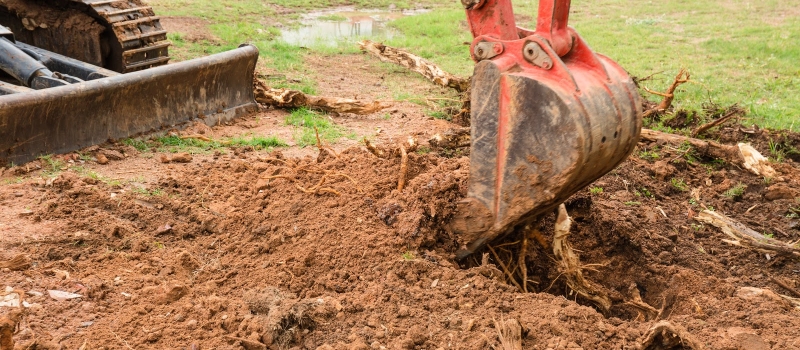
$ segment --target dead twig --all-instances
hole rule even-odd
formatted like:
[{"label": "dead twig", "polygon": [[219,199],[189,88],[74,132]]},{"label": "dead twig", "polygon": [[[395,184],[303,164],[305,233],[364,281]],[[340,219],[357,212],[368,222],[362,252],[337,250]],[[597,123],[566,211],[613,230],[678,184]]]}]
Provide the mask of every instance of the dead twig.
[{"label": "dead twig", "polygon": [[404,146],[402,144],[400,147],[401,157],[400,170],[398,182],[398,192],[402,192],[405,186],[408,169],[408,155]]},{"label": "dead twig", "polygon": [[734,117],[739,115],[744,111],[737,107],[732,107],[726,114],[715,120],[700,126],[693,131],[691,135],[692,137],[696,137],[699,135],[712,128],[722,124]]},{"label": "dead twig", "polygon": [[773,276],[769,276],[770,280],[777,284],[788,291],[793,295],[796,297],[800,298],[800,291],[797,290],[793,288],[783,281]]}]

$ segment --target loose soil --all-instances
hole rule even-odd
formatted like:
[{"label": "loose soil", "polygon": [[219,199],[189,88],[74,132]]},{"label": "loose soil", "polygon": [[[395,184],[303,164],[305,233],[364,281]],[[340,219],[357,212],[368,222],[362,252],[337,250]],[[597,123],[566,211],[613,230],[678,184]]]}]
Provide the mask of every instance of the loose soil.
[{"label": "loose soil", "polygon": [[[400,158],[377,158],[352,139],[332,144],[337,154],[294,146],[274,151],[233,148],[194,154],[191,163],[160,163],[158,152],[141,152],[118,143],[87,152],[120,155],[103,166],[74,154],[59,156],[69,167],[55,175],[42,160],[0,173],[0,261],[25,253],[33,264],[22,271],[2,270],[0,286],[28,291],[25,300],[32,304],[14,337],[19,348],[58,349],[178,349],[474,349],[501,348],[495,323],[512,317],[521,323],[524,349],[640,349],[650,328],[659,320],[667,320],[710,349],[800,349],[800,311],[776,295],[790,293],[770,280],[772,276],[800,288],[799,259],[728,245],[719,229],[700,225],[691,218],[705,206],[788,243],[800,239],[797,209],[798,167],[791,156],[774,165],[781,177],[766,180],[722,162],[699,158],[677,145],[642,144],[626,162],[566,202],[574,223],[570,240],[584,264],[586,278],[607,291],[615,304],[606,315],[569,291],[553,262],[552,251],[539,243],[529,244],[527,267],[534,293],[522,293],[507,283],[497,265],[514,265],[519,252],[518,234],[494,243],[501,262],[482,253],[462,263],[453,259],[461,243],[446,228],[458,200],[465,195],[469,166],[468,158],[422,151],[409,154],[408,184],[402,192],[396,191]],[[399,74],[358,54],[338,59],[311,58],[321,93],[343,97],[380,98],[395,88],[433,89],[426,93],[444,94],[414,76]],[[338,124],[387,148],[415,135],[421,141],[454,125],[426,117],[420,105],[400,102],[388,113],[365,116],[330,116]],[[285,111],[267,110],[227,125],[187,130],[214,138],[252,134],[275,134],[291,140],[296,130],[284,124]],[[770,139],[788,149],[796,145],[797,135],[730,127],[710,136],[728,142],[747,140],[768,156]],[[637,295],[661,313],[654,318],[625,303]],[[546,245],[553,237],[553,215],[539,223]],[[48,297],[48,289],[81,294],[80,298],[59,301]],[[739,184],[747,185],[742,194],[731,198],[724,193]],[[681,348],[653,346],[647,349]]]}]

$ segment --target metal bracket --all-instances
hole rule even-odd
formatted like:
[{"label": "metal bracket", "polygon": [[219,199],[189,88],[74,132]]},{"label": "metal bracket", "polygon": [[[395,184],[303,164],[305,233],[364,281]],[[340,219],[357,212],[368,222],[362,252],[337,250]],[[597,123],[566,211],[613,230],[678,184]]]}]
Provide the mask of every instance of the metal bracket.
[{"label": "metal bracket", "polygon": [[490,59],[504,52],[504,47],[502,43],[496,42],[491,42],[483,41],[476,44],[474,48],[474,55],[477,60],[480,61],[487,59]]},{"label": "metal bracket", "polygon": [[540,45],[536,42],[530,41],[524,46],[523,51],[523,56],[526,60],[532,64],[544,69],[548,70],[553,67],[553,61]]}]

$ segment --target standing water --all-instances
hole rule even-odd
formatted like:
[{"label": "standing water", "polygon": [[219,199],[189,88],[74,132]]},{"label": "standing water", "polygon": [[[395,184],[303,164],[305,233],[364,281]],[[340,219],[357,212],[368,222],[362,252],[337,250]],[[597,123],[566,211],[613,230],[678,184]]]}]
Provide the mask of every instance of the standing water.
[{"label": "standing water", "polygon": [[390,21],[403,17],[428,12],[426,9],[410,10],[366,10],[362,9],[357,11],[351,7],[344,7],[331,10],[314,12],[304,15],[299,28],[286,30],[282,30],[281,36],[284,41],[290,44],[300,46],[308,46],[316,44],[331,46],[337,46],[340,42],[348,39],[367,38],[389,39],[398,33],[387,26]]}]

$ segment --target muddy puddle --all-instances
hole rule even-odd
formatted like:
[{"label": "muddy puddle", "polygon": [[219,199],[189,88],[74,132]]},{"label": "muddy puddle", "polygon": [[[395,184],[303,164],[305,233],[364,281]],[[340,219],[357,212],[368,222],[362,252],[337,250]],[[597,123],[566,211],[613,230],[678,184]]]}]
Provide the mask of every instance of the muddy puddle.
[{"label": "muddy puddle", "polygon": [[396,36],[397,32],[387,25],[392,21],[404,17],[424,13],[430,11],[426,9],[402,10],[372,9],[362,9],[356,10],[350,6],[322,11],[312,12],[303,16],[300,21],[301,25],[298,28],[283,30],[281,34],[282,40],[290,44],[299,46],[322,45],[334,47],[343,42],[351,42],[360,38],[387,39]]}]

